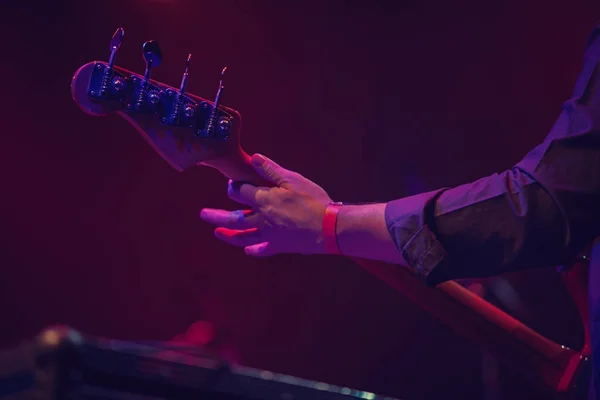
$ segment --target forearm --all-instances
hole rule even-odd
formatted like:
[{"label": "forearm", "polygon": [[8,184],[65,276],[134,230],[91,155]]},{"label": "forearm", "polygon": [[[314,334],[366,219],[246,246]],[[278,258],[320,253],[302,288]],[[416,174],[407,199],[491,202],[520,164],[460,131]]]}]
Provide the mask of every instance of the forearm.
[{"label": "forearm", "polygon": [[385,213],[386,204],[370,204],[368,205],[350,205],[342,207],[339,212],[336,227],[336,232],[338,244],[341,251],[345,256],[363,258],[382,261],[395,264],[407,265],[391,236],[386,226]]}]

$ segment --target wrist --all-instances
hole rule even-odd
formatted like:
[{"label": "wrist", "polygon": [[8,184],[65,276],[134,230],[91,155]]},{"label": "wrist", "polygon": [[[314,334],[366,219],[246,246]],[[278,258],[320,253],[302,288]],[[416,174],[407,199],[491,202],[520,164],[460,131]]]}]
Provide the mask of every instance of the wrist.
[{"label": "wrist", "polygon": [[376,203],[378,204],[358,205],[345,205],[338,212],[336,224],[336,239],[341,254],[351,257],[357,257],[384,261],[399,264],[406,264],[400,252],[397,248],[387,228],[385,217],[386,203]]},{"label": "wrist", "polygon": [[350,256],[358,256],[362,252],[360,248],[364,246],[368,246],[368,243],[361,243],[369,233],[365,223],[368,219],[372,219],[373,212],[376,205],[371,204],[369,205],[347,205],[343,207],[338,214],[338,220],[336,226],[336,238],[341,252]]}]

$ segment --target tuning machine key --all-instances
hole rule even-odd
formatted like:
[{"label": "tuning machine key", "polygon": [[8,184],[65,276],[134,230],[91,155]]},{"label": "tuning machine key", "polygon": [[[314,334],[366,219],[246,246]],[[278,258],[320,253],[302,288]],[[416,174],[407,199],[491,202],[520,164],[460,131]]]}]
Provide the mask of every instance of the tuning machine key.
[{"label": "tuning machine key", "polygon": [[191,58],[191,54],[189,54],[186,61],[185,68],[182,78],[179,90],[169,89],[166,90],[163,102],[164,106],[161,122],[166,125],[188,127],[194,127],[194,124],[197,105],[193,100],[185,96],[185,92],[187,83]]},{"label": "tuning machine key", "polygon": [[120,47],[123,41],[124,35],[124,29],[121,27],[115,31],[111,40],[110,47],[110,55],[108,65],[108,70],[112,71],[116,54]]},{"label": "tuning machine key", "polygon": [[110,54],[108,64],[102,63],[97,63],[94,65],[92,75],[88,89],[88,94],[93,100],[118,101],[123,101],[127,92],[128,86],[128,80],[125,76],[114,69],[114,62],[118,51],[123,41],[124,35],[124,29],[121,27],[116,30],[111,39],[110,46]]},{"label": "tuning machine key", "polygon": [[162,95],[161,90],[150,82],[150,77],[152,69],[160,65],[162,60],[162,53],[157,41],[152,40],[144,43],[142,49],[143,56],[146,66],[143,80],[136,76],[132,77],[133,91],[133,102],[127,105],[127,110],[145,113],[154,114],[159,112]]},{"label": "tuning machine key", "polygon": [[187,58],[185,66],[185,69],[180,86],[179,93],[182,96],[185,92],[189,72],[189,68],[192,54],[190,53]]},{"label": "tuning machine key", "polygon": [[227,69],[227,67],[222,68],[218,89],[212,106],[207,103],[203,103],[202,106],[205,109],[210,110],[208,117],[206,121],[206,125],[204,129],[199,129],[196,134],[203,137],[212,139],[227,140],[229,135],[228,134],[231,127],[231,117],[227,115],[221,110],[219,108],[221,97],[224,89],[223,80],[224,75]]}]

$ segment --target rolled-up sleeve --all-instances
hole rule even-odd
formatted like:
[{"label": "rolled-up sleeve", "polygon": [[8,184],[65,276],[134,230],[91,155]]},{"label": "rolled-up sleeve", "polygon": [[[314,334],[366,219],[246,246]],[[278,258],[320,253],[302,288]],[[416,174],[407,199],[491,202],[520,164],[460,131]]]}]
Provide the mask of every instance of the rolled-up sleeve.
[{"label": "rolled-up sleeve", "polygon": [[562,112],[546,139],[513,168],[458,187],[439,190],[389,202],[386,208],[386,220],[388,231],[407,262],[417,275],[430,284],[465,277],[483,277],[521,269],[560,265],[576,255],[600,233],[600,22],[595,28],[587,43],[582,71],[576,83],[573,95],[563,106]]}]

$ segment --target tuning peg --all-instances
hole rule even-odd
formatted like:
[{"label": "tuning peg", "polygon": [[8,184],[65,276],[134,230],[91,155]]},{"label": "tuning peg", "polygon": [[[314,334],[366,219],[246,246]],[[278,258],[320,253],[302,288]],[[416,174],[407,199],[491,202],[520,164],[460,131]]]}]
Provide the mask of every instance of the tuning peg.
[{"label": "tuning peg", "polygon": [[112,70],[116,54],[120,47],[123,41],[124,33],[124,29],[120,26],[115,32],[112,37],[110,44],[110,49],[109,66],[109,70]]},{"label": "tuning peg", "polygon": [[151,71],[153,67],[159,66],[162,60],[162,53],[157,41],[152,40],[144,43],[142,49],[143,57],[146,63],[146,67],[144,77],[141,81],[136,77],[132,77],[132,81],[135,95],[135,101],[127,105],[128,109],[132,109],[139,112],[152,113],[158,113],[158,109],[160,104],[162,93],[159,87],[149,82]]},{"label": "tuning peg", "polygon": [[180,87],[179,91],[182,96],[184,94],[187,83],[189,69],[191,58],[191,53],[190,53],[187,58],[185,66],[185,69],[180,86]]},{"label": "tuning peg", "polygon": [[144,79],[145,82],[149,79],[150,73],[152,68],[159,66],[162,60],[162,53],[159,46],[157,41],[152,40],[144,43],[142,48],[143,54],[144,59],[146,63],[146,69]]},{"label": "tuning peg", "polygon": [[219,85],[219,89],[220,91],[223,87],[223,81],[224,73],[226,72],[227,68],[227,66],[226,66],[222,69]]},{"label": "tuning peg", "polygon": [[[191,52],[187,58],[184,71],[181,82],[179,92],[168,88],[165,93],[165,101],[163,105],[164,114],[161,118],[162,123],[170,125],[176,125],[183,124],[187,126],[192,122],[188,120],[193,117],[195,110],[195,103],[187,99],[184,94],[187,82],[191,57]],[[183,110],[183,115],[180,114]]]},{"label": "tuning peg", "polygon": [[[122,44],[125,30],[121,27],[116,30],[111,39],[110,46],[110,54],[107,68],[104,63],[96,63],[94,67],[94,72],[90,80],[88,91],[88,95],[93,98],[99,100],[99,99],[106,100],[111,98],[111,100],[122,99],[120,93],[123,89],[125,84],[122,76],[113,70],[116,54]],[[113,95],[109,92],[112,90],[114,91]]]},{"label": "tuning peg", "polygon": [[[218,88],[217,93],[215,97],[213,108],[209,117],[206,129],[207,135],[211,138],[214,134],[215,126],[217,122],[217,115],[221,97],[223,89],[224,89],[223,82],[224,73],[226,72],[227,68],[226,65],[222,70]],[[220,127],[223,131],[227,131],[229,128],[229,120],[224,119],[219,122]]]}]

